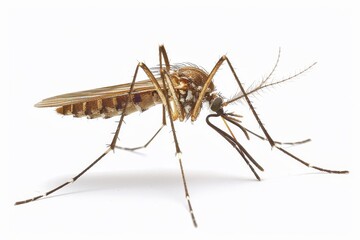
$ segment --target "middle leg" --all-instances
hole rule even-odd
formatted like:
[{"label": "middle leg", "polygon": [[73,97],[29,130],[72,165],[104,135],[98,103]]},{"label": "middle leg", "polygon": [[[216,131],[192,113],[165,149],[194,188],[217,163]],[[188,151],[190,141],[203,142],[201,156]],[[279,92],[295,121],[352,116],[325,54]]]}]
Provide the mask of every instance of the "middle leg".
[{"label": "middle leg", "polygon": [[165,113],[165,109],[163,105],[162,118],[162,125],[160,127],[150,139],[144,145],[136,147],[128,148],[130,147],[115,146],[115,148],[130,151],[134,151],[145,148],[151,143],[160,132],[166,124]]}]

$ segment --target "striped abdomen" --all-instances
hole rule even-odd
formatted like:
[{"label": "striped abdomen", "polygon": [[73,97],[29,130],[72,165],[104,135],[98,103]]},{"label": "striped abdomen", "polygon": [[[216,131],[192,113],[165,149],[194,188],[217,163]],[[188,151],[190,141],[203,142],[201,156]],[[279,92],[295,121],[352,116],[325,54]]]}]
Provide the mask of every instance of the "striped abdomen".
[{"label": "striped abdomen", "polygon": [[[122,96],[106,98],[83,102],[67,105],[57,108],[56,110],[59,114],[68,115],[72,115],[75,117],[81,117],[86,116],[89,118],[95,118],[100,117],[109,118],[123,113],[124,109],[128,96],[129,95],[122,95]],[[144,111],[157,104],[162,103],[156,91],[146,91],[148,92],[135,93],[131,95],[131,98],[127,105],[125,114],[128,115],[134,112],[139,111]]]}]

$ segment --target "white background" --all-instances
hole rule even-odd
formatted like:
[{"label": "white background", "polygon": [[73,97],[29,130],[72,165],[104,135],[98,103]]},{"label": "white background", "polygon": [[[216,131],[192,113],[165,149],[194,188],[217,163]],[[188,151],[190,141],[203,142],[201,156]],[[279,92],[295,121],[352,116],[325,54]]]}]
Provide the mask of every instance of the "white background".
[{"label": "white background", "polygon": [[[355,101],[358,52],[358,39],[354,4],[327,2],[323,4],[303,1],[290,4],[282,1],[246,4],[241,1],[202,2],[184,1],[137,1],[131,4],[105,1],[100,5],[92,1],[63,1],[59,3],[44,1],[25,2],[13,1],[2,9],[1,20],[2,42],[2,116],[7,122],[2,128],[1,187],[0,239],[131,239],[144,238],[205,239],[222,237],[226,239],[288,238],[311,239],[354,239],[359,236],[355,226],[359,226],[358,195],[358,155],[355,151],[355,142],[358,105]],[[74,184],[43,200],[15,207],[13,202],[43,193],[69,179],[82,170],[104,151],[116,126],[115,119],[103,120],[76,119],[57,115],[52,109],[37,109],[32,105],[44,98],[63,93],[130,82],[138,60],[154,67],[158,62],[158,44],[166,45],[171,62],[193,62],[210,71],[221,55],[227,54],[245,87],[260,80],[270,72],[276,60],[278,48],[282,49],[280,63],[274,78],[279,80],[296,73],[317,60],[317,66],[290,82],[263,92],[252,99],[261,118],[275,140],[294,141],[311,137],[313,142],[287,149],[312,164],[332,169],[348,169],[352,173],[347,175],[329,175],[306,168],[257,139],[245,140],[240,131],[236,133],[240,140],[266,170],[259,173],[263,181],[257,182],[238,154],[205,123],[206,107],[196,122],[176,123],[191,198],[199,228],[193,228],[184,196],[180,172],[169,127],[145,150],[140,150],[139,154],[120,151],[111,153]],[[121,145],[132,146],[143,144],[160,125],[161,109],[156,107],[147,112],[126,117],[126,126],[121,132]],[[215,84],[225,96],[230,97],[238,91],[225,65],[216,77]],[[244,125],[260,132],[246,105],[240,103],[228,109],[244,115]]]}]

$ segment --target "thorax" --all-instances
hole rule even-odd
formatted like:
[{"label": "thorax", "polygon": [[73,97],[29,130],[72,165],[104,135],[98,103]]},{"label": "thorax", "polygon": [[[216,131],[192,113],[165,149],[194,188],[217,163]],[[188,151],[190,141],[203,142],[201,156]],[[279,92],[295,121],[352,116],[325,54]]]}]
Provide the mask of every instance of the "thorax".
[{"label": "thorax", "polygon": [[[171,79],[177,90],[177,96],[172,96],[171,97],[171,103],[173,111],[172,115],[174,120],[179,119],[180,121],[188,119],[191,115],[194,110],[195,105],[199,98],[199,96],[207,79],[209,74],[204,70],[198,67],[192,66],[184,66],[175,70],[171,75]],[[206,93],[204,98],[202,99],[202,103],[211,101],[211,94],[215,89],[214,84],[210,83],[209,87],[206,89]],[[177,98],[179,102],[181,107],[181,111],[179,112],[176,111],[176,107],[174,105],[175,97]]]}]

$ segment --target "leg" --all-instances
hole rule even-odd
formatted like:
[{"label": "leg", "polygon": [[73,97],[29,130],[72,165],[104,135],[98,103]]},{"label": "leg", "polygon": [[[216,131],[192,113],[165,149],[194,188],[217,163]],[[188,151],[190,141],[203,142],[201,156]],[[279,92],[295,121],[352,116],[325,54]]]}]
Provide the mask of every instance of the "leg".
[{"label": "leg", "polygon": [[15,205],[18,205],[34,201],[47,196],[59,190],[69,184],[74,182],[78,179],[98,162],[111,151],[115,149],[115,145],[118,138],[121,127],[125,116],[128,103],[131,98],[131,96],[136,78],[139,67],[142,63],[139,63],[136,68],[132,83],[129,92],[127,100],[124,107],[124,111],[120,118],[117,128],[111,143],[110,145],[105,152],[101,155],[92,163],[81,172],[70,180],[49,191],[42,195],[39,195],[35,197],[25,200],[16,202]]},{"label": "leg", "polygon": [[170,94],[172,98],[172,102],[174,103],[174,108],[172,112],[172,119],[175,120],[179,118],[180,121],[182,122],[184,119],[185,118],[182,105],[176,93],[176,92],[175,88],[171,79],[171,77],[168,71],[164,71],[164,78],[166,82],[168,89],[169,87]]},{"label": "leg", "polygon": [[[146,141],[148,142],[142,146],[130,148],[127,147],[115,146],[115,148],[129,151],[134,151],[139,149],[146,148],[155,138],[163,128],[166,124],[166,122],[163,122],[161,126],[157,131],[150,139],[150,140]],[[163,119],[164,121],[164,118]]]},{"label": "leg", "polygon": [[[186,200],[187,200],[189,210],[194,226],[197,227],[197,223],[195,218],[190,200],[189,192],[187,186],[184,170],[181,157],[181,152],[176,133],[172,117],[172,113],[169,101],[169,99],[167,96],[166,100],[167,112],[168,110],[170,124],[172,131],[175,144],[176,153],[176,157],[178,158],[179,163],[184,187]],[[165,74],[163,69],[162,68],[162,63],[160,59],[160,71],[163,82],[165,95],[168,96],[165,80]],[[160,54],[160,58],[161,60],[161,56]]]},{"label": "leg", "polygon": [[160,71],[161,73],[162,63],[162,59],[164,59],[165,64],[165,68],[167,72],[170,72],[170,65],[167,53],[165,49],[164,45],[160,45],[159,48],[159,59],[160,67]]},{"label": "leg", "polygon": [[34,201],[47,196],[55,192],[69,184],[74,182],[79,178],[92,167],[104,157],[111,149],[110,146],[106,151],[91,164],[81,172],[77,175],[68,181],[49,191],[44,194],[25,200],[16,202],[15,205],[25,204],[26,203]]},{"label": "leg", "polygon": [[275,145],[275,147],[284,153],[289,156],[306,166],[310,168],[312,168],[321,171],[329,173],[342,174],[346,174],[350,172],[346,170],[340,170],[342,171],[336,170],[331,170],[322,168],[315,166],[312,165],[304,161],[287,151],[280,147]]},{"label": "leg", "polygon": [[173,80],[170,75],[170,64],[169,62],[167,53],[164,46],[160,44],[159,49],[159,53],[160,73],[162,70],[162,61],[164,58],[165,65],[164,78],[171,94],[175,109],[174,109],[172,117],[175,121],[178,117],[180,121],[184,121],[184,114],[182,110],[181,104],[177,96],[175,89]]}]

